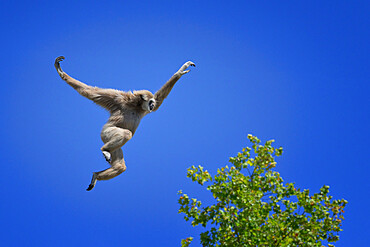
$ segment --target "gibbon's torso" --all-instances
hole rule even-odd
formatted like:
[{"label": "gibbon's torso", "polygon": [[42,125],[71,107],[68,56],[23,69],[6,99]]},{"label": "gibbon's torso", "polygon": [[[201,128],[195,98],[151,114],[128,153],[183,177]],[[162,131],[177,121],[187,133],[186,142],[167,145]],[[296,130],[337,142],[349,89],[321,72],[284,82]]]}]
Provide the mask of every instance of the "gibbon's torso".
[{"label": "gibbon's torso", "polygon": [[111,116],[110,116],[108,121],[105,126],[114,126],[129,130],[134,134],[139,125],[142,118],[146,115],[145,112],[139,111],[135,109],[129,109],[125,108],[127,109],[120,109],[113,112],[111,112]]}]

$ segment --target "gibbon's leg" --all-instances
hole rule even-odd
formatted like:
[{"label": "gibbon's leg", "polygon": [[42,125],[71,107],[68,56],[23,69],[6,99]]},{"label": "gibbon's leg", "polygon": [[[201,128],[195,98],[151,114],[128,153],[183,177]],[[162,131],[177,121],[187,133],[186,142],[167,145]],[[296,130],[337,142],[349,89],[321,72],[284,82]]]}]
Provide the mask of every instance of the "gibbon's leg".
[{"label": "gibbon's leg", "polygon": [[121,147],[129,140],[132,138],[132,132],[126,129],[121,128],[112,126],[108,126],[110,127],[103,127],[103,129],[101,133],[101,138],[104,143],[105,143],[101,149],[102,152],[106,160],[107,160],[110,164],[112,159],[111,156],[112,152]]},{"label": "gibbon's leg", "polygon": [[98,179],[99,180],[108,180],[117,176],[124,172],[126,169],[125,160],[124,162],[123,154],[122,150],[119,148],[112,152],[112,156],[111,167],[105,170],[98,172],[94,172],[93,175],[91,182],[88,188],[87,187],[87,191],[89,191],[93,189]]}]

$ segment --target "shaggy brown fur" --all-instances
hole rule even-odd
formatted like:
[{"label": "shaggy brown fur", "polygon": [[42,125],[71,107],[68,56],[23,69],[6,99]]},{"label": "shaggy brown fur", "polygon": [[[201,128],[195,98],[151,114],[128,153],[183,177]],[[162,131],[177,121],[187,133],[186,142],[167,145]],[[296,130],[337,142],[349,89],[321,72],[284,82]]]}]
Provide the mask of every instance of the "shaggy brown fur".
[{"label": "shaggy brown fur", "polygon": [[61,56],[55,59],[55,67],[60,77],[76,90],[80,94],[106,109],[110,112],[110,116],[107,122],[103,127],[101,134],[101,138],[104,144],[101,150],[106,160],[110,163],[111,167],[105,170],[98,172],[94,172],[91,182],[87,190],[93,189],[97,180],[108,180],[119,175],[126,170],[126,167],[121,148],[124,144],[132,138],[142,118],[149,113],[158,109],[170,92],[177,81],[190,70],[185,70],[190,66],[196,66],[193,62],[189,61],[184,64],[154,95],[150,92],[146,90],[142,90],[130,92],[125,92],[113,89],[104,89],[87,85],[71,77],[60,68],[60,62],[65,58]]}]

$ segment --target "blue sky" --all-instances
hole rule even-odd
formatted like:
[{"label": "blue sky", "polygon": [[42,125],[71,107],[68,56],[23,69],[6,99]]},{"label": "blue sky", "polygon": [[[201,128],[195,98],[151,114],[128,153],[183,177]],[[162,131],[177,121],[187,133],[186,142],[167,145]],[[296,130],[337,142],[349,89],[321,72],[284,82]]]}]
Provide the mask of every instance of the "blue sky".
[{"label": "blue sky", "polygon": [[[229,159],[247,145],[247,134],[251,133],[263,140],[276,139],[276,146],[284,146],[284,155],[278,159],[277,170],[287,182],[295,182],[296,186],[316,192],[324,184],[329,185],[334,198],[344,198],[349,201],[338,246],[369,246],[369,147],[369,1],[363,1],[252,1],[203,1],[199,2],[171,1],[141,2],[129,1],[0,1],[0,25],[2,32],[0,69],[3,94],[0,98],[2,175],[0,181],[0,244],[6,246],[179,246],[181,238],[195,236],[194,246],[200,246],[197,236],[202,229],[193,228],[178,214],[177,191],[181,189],[188,194],[207,201],[208,195],[203,189],[186,178],[186,169],[192,165],[204,165],[212,174]],[[85,192],[92,173],[108,167],[101,154],[100,131],[108,116],[106,112],[78,94],[59,78],[53,66],[54,58],[64,54],[63,69],[71,75],[91,85],[126,90],[140,89],[157,90],[187,60],[193,60],[198,66],[179,81],[158,112],[149,115],[143,119],[134,137],[123,148],[128,171],[113,180],[98,183],[92,192]]]}]

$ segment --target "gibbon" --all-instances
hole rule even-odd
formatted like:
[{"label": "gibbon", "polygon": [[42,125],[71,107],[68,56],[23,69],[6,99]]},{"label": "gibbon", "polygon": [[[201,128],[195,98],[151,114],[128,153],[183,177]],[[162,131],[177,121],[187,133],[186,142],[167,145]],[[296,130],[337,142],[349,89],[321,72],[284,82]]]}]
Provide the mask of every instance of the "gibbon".
[{"label": "gibbon", "polygon": [[101,148],[104,157],[111,167],[101,171],[93,173],[92,180],[86,191],[92,190],[98,180],[109,180],[119,175],[125,171],[126,167],[121,148],[124,144],[132,138],[142,118],[149,113],[156,111],[161,105],[163,101],[168,95],[177,81],[185,74],[191,70],[185,70],[191,66],[195,66],[194,62],[188,61],[153,95],[150,91],[145,90],[141,90],[130,92],[126,92],[113,89],[104,89],[87,85],[71,77],[62,70],[59,63],[64,60],[64,56],[58,56],[55,61],[55,67],[60,77],[76,90],[80,94],[106,109],[110,112],[110,116],[107,122],[103,127],[101,133],[101,138],[104,144]]}]

